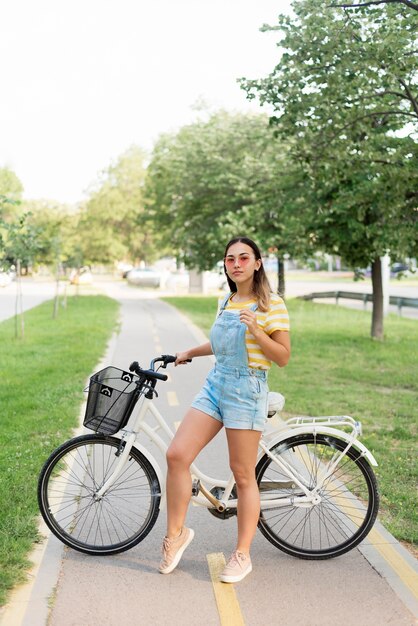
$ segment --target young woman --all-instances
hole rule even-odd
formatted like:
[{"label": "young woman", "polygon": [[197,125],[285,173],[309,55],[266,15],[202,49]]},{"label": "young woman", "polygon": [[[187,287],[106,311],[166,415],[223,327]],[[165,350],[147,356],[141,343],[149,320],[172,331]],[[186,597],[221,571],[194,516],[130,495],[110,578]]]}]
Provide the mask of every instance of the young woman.
[{"label": "young woman", "polygon": [[238,538],[236,548],[220,577],[221,581],[228,583],[238,582],[252,571],[250,548],[257,526],[260,510],[259,493],[255,477],[255,468],[259,441],[267,415],[267,373],[272,361],[282,367],[287,364],[290,356],[290,348],[288,315],[283,301],[279,296],[272,294],[257,245],[247,237],[237,237],[229,242],[225,250],[224,267],[231,293],[220,301],[218,315],[210,333],[210,342],[177,354],[176,365],[184,364],[189,360],[199,356],[216,355],[216,364],[209,374],[203,387],[183,419],[167,452],[167,533],[162,546],[163,557],[159,569],[164,575],[172,572],[178,564],[183,553],[194,537],[193,530],[183,526],[191,494],[190,465],[198,454],[224,426],[228,443],[230,466],[236,482],[238,502]]}]

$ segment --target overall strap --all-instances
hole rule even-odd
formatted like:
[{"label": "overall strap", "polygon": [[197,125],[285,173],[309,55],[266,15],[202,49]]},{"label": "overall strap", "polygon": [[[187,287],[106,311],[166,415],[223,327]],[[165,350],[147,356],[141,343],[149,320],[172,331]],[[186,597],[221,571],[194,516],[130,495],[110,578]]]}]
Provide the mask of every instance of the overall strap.
[{"label": "overall strap", "polygon": [[222,312],[223,312],[227,304],[229,299],[232,294],[232,292],[229,292],[224,298],[221,303],[219,307],[218,317]]}]

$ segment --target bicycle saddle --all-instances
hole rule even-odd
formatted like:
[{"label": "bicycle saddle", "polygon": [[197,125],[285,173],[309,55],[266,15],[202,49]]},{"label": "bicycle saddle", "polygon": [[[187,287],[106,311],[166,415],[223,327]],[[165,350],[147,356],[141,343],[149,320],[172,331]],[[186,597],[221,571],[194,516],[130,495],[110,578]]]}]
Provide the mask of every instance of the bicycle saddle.
[{"label": "bicycle saddle", "polygon": [[280,412],[283,408],[285,404],[285,397],[281,394],[277,392],[268,392],[268,417],[272,417],[276,412]]}]

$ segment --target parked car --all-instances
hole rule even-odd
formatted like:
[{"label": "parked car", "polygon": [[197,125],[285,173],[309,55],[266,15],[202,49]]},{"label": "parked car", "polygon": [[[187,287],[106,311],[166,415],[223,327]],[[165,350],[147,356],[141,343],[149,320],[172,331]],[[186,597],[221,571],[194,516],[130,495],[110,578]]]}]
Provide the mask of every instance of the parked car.
[{"label": "parked car", "polygon": [[404,263],[398,262],[393,263],[393,264],[390,269],[390,273],[391,277],[397,277],[401,274],[405,274],[406,275],[409,273],[410,267]]},{"label": "parked car", "polygon": [[134,268],[128,272],[126,277],[128,282],[133,285],[139,286],[150,287],[159,287],[161,283],[161,274],[157,271],[150,268]]}]

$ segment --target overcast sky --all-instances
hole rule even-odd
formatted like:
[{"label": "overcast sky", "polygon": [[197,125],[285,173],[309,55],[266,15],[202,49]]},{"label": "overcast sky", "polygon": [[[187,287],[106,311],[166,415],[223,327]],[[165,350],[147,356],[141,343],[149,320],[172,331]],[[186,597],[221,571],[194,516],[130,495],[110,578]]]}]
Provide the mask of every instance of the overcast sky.
[{"label": "overcast sky", "polygon": [[259,27],[264,23],[274,24],[279,13],[290,11],[290,0],[51,0],[0,0],[0,53],[2,94],[0,100],[0,167],[7,166],[14,170],[24,185],[26,198],[49,198],[71,203],[80,201],[98,173],[133,143],[150,150],[159,133],[178,128],[194,120],[193,104],[202,97],[211,107],[244,110],[254,109],[236,83],[237,77],[258,78],[270,72],[278,60],[277,33],[259,33]]}]

